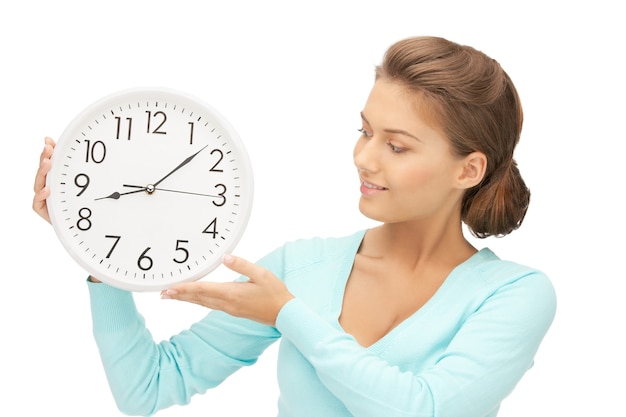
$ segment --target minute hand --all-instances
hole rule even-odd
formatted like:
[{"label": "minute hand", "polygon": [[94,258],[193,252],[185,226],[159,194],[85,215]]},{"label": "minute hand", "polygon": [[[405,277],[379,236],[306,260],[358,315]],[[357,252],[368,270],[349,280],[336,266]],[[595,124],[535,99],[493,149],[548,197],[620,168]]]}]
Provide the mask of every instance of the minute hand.
[{"label": "minute hand", "polygon": [[195,153],[188,157],[175,168],[162,178],[153,184],[151,184],[155,187],[168,177],[185,165],[188,163],[197,155],[209,145],[205,145],[205,146]]}]

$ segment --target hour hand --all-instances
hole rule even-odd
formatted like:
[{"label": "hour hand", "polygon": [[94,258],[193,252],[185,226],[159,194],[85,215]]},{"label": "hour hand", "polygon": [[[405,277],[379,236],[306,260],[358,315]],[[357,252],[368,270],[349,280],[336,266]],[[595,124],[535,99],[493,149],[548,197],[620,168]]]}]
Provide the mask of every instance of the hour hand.
[{"label": "hour hand", "polygon": [[144,191],[146,191],[146,187],[140,187],[140,189],[122,193],[120,193],[116,191],[107,196],[106,196],[94,199],[97,200],[108,199],[112,199],[116,200],[125,195],[137,193]]}]

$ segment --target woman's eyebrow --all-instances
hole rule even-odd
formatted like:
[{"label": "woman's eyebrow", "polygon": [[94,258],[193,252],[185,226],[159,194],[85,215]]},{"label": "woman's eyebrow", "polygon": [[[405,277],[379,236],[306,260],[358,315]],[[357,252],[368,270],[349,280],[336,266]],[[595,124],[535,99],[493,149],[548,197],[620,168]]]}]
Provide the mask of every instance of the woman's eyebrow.
[{"label": "woman's eyebrow", "polygon": [[[384,132],[388,133],[401,134],[416,140],[422,142],[418,137],[404,130],[398,129],[384,129]],[[370,123],[364,115],[362,111],[360,114],[363,121],[367,123],[367,124],[371,124]]]}]

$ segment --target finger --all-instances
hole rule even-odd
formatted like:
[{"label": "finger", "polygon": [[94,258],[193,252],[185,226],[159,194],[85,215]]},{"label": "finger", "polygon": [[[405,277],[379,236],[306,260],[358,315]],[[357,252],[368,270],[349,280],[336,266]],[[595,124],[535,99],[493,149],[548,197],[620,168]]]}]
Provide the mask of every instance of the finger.
[{"label": "finger", "polygon": [[42,152],[40,156],[40,162],[45,158],[50,159],[52,155],[55,144],[54,140],[48,137],[47,136],[44,140],[44,147]]},{"label": "finger", "polygon": [[223,309],[229,293],[226,283],[202,282],[191,282],[178,284],[167,289],[161,292],[161,298],[166,299],[172,299],[189,302],[214,309]]},{"label": "finger", "polygon": [[223,258],[223,264],[228,268],[238,273],[251,279],[258,279],[263,277],[267,271],[266,269],[260,266],[246,260],[242,258],[234,256],[230,254],[226,254]]},{"label": "finger", "polygon": [[39,192],[45,185],[47,175],[51,167],[51,160],[53,149],[53,143],[46,143],[42,152],[40,156],[40,161],[38,169],[35,177],[34,188],[35,193]]},{"label": "finger", "polygon": [[40,191],[36,193],[33,199],[33,210],[41,217],[49,223],[51,221],[48,213],[46,200],[49,196],[50,192],[48,187],[43,187]]},{"label": "finger", "polygon": [[39,193],[43,187],[44,189],[46,182],[46,177],[51,167],[51,161],[47,158],[43,158],[40,162],[40,164],[36,174],[33,188],[35,193]]}]

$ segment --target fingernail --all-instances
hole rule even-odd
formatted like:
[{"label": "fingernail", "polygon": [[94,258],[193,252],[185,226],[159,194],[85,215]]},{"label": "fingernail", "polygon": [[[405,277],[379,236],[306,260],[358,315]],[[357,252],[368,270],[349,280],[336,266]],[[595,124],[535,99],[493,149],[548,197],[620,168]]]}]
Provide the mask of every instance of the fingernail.
[{"label": "fingernail", "polygon": [[166,295],[170,295],[169,296],[178,294],[178,291],[174,289],[169,289],[166,291]]},{"label": "fingernail", "polygon": [[222,259],[224,264],[229,265],[233,263],[234,262],[234,258],[232,255],[228,254],[224,254]]}]

